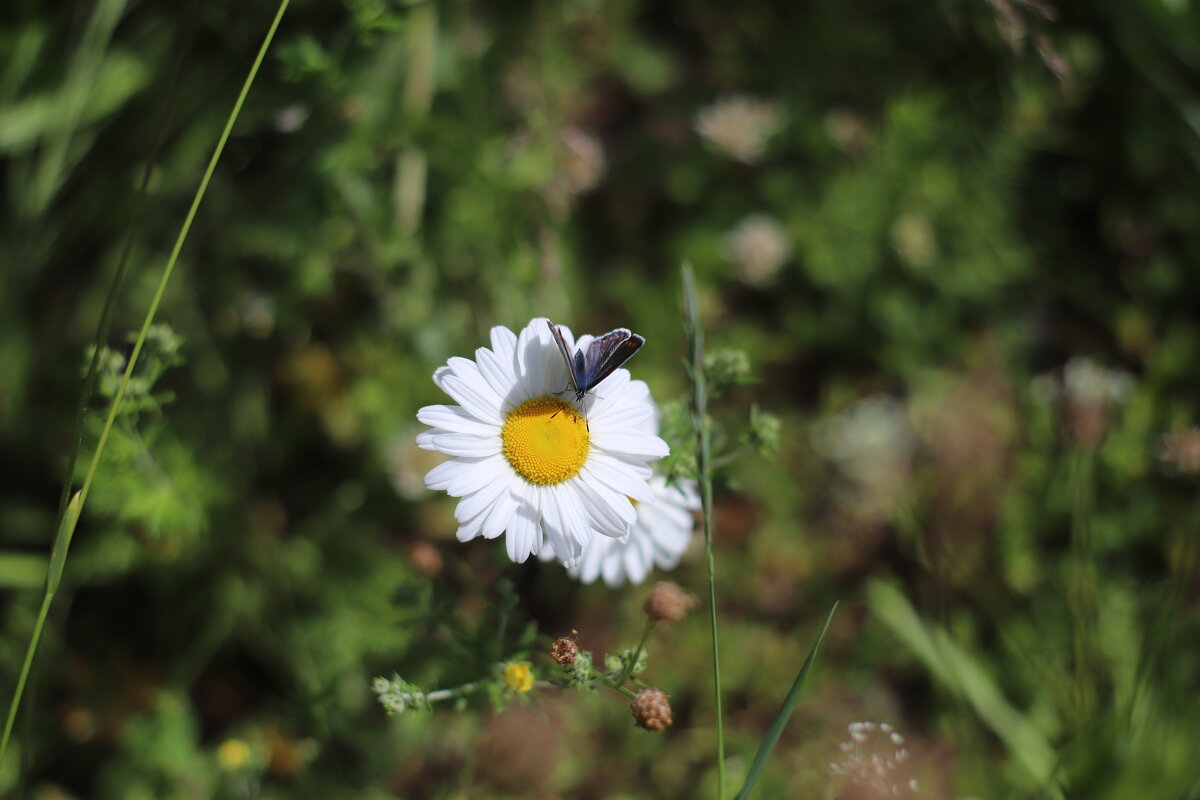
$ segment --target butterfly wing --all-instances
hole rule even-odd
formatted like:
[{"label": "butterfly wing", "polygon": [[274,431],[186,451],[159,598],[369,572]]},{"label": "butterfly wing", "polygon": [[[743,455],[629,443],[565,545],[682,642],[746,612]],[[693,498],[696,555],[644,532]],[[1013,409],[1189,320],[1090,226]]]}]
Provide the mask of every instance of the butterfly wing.
[{"label": "butterfly wing", "polygon": [[575,353],[573,357],[558,326],[547,320],[548,326],[566,363],[570,386],[577,394],[581,392],[580,382],[582,371],[578,362],[581,354]]},{"label": "butterfly wing", "polygon": [[629,329],[621,328],[612,331],[594,340],[588,347],[580,390],[585,392],[592,389],[633,356],[645,343],[644,337],[632,333]]}]

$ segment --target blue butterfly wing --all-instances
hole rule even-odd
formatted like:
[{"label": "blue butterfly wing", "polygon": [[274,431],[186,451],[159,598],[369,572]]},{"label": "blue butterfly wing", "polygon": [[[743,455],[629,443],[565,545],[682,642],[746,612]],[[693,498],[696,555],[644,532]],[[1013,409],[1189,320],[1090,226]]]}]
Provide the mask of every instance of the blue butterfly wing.
[{"label": "blue butterfly wing", "polygon": [[547,320],[548,325],[567,367],[570,388],[578,394],[581,390],[581,381],[584,374],[582,353],[577,352],[572,354],[558,326]]},{"label": "blue butterfly wing", "polygon": [[644,337],[632,333],[629,329],[621,328],[612,331],[592,341],[587,349],[582,376],[581,391],[591,390],[632,357],[645,343]]}]

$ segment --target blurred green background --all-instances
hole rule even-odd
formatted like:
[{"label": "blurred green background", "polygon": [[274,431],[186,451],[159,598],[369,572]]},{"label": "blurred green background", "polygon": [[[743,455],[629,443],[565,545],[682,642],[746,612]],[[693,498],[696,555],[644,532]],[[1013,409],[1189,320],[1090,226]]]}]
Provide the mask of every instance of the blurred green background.
[{"label": "blurred green background", "polygon": [[[478,676],[481,637],[508,606],[550,638],[574,628],[595,652],[637,639],[643,590],[576,585],[557,565],[510,565],[497,542],[455,543],[451,501],[420,482],[437,459],[414,448],[417,407],[445,401],[429,377],[450,355],[471,355],[495,323],[518,329],[540,314],[591,333],[626,324],[649,339],[631,368],[666,405],[686,393],[678,265],[695,264],[710,344],[744,349],[760,381],[726,391],[713,413],[735,432],[754,404],[783,420],[779,453],[738,459],[718,480],[716,547],[731,778],[743,772],[834,599],[842,603],[800,707],[759,784],[758,797],[876,797],[829,771],[853,721],[890,722],[913,756],[894,772],[926,797],[1200,798],[1200,531],[1200,9],[1190,0],[985,0],[857,3],[634,0],[499,3],[294,0],[252,91],[184,249],[131,395],[99,467],[0,779],[6,796],[47,798],[352,797],[690,798],[714,796],[713,723],[704,615],[655,634],[647,679],[671,694],[677,723],[663,735],[636,730],[619,695],[541,692],[503,716],[485,704],[388,718],[370,693],[371,677],[393,672],[432,689]],[[131,258],[80,455],[86,465],[120,369],[214,143],[276,8],[268,2],[8,0],[0,10],[0,692],[9,697],[34,623],[89,343],[127,241]],[[705,572],[695,547],[672,577],[700,594]],[[895,755],[882,738],[866,754]]]}]

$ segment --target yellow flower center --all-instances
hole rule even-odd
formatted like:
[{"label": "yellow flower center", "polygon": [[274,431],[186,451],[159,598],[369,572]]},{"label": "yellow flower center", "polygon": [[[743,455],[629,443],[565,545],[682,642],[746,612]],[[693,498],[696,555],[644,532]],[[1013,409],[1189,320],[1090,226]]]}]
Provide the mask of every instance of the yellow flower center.
[{"label": "yellow flower center", "polygon": [[534,677],[529,662],[516,662],[506,665],[504,672],[504,679],[507,686],[519,692],[529,692],[534,686]]},{"label": "yellow flower center", "polygon": [[525,401],[508,414],[501,433],[503,453],[514,470],[528,482],[537,485],[551,485],[563,482],[577,475],[585,462],[589,451],[589,437],[587,425],[573,406],[561,399],[550,396],[542,396]]}]

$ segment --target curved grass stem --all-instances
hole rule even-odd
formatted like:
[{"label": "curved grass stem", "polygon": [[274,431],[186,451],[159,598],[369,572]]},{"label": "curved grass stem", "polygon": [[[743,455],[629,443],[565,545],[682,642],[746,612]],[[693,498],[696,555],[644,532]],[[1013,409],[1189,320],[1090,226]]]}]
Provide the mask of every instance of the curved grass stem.
[{"label": "curved grass stem", "polygon": [[[6,754],[15,720],[49,610],[61,579],[73,534],[138,359],[191,226],[222,153],[290,0],[280,0],[277,11],[227,120],[162,273],[154,296],[146,314],[117,391],[112,400],[99,438],[80,489],[60,509],[41,608],[28,644],[21,672],[14,690],[0,744],[0,764]],[[88,370],[94,373],[94,366]]]}]

